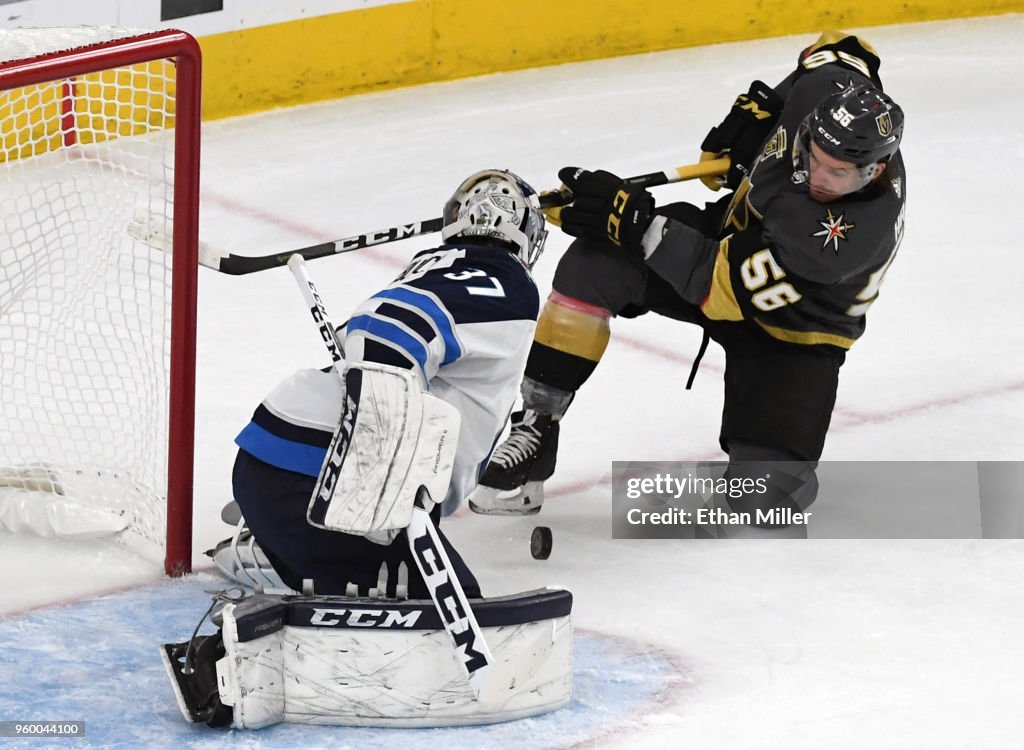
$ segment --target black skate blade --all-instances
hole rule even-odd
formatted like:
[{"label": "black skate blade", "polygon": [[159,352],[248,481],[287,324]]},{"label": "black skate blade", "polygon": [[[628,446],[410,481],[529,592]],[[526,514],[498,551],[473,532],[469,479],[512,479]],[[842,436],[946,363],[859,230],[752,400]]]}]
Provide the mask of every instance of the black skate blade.
[{"label": "black skate blade", "polygon": [[223,705],[220,700],[216,683],[215,668],[195,669],[196,656],[195,652],[203,641],[215,636],[200,636],[196,641],[192,658],[193,672],[189,674],[184,673],[185,657],[190,642],[162,645],[160,651],[162,661],[171,683],[179,709],[185,720],[191,723],[205,723],[212,727],[228,726],[231,722],[233,713],[231,707]]},{"label": "black skate blade", "polygon": [[161,658],[175,696],[178,707],[185,720],[191,723],[204,723],[207,719],[201,716],[201,709],[196,703],[188,682],[188,677],[182,673],[184,655],[188,642],[176,644],[162,644],[160,651]]}]

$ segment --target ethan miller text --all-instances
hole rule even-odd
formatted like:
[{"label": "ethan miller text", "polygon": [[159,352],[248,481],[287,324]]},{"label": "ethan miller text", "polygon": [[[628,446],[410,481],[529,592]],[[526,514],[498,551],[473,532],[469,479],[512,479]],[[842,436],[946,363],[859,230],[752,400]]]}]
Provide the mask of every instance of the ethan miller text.
[{"label": "ethan miller text", "polygon": [[787,507],[768,509],[758,509],[753,515],[749,512],[729,512],[720,508],[710,507],[704,507],[697,510],[697,524],[736,525],[768,525],[773,526],[806,525],[812,512],[799,512]]}]

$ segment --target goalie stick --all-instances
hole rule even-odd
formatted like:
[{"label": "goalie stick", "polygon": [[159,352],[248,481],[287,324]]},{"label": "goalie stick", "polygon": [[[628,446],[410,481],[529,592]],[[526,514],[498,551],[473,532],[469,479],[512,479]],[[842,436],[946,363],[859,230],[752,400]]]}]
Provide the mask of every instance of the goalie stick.
[{"label": "goalie stick", "polygon": [[[298,254],[306,261],[354,251],[418,236],[439,232],[444,225],[441,217],[409,223],[280,253],[260,256],[237,255],[204,242],[199,242],[199,264],[228,275],[243,275],[287,265],[291,256]],[[729,168],[728,156],[717,159],[627,178],[626,183],[652,187],[710,176],[725,174]],[[165,220],[155,221],[142,216],[135,218],[128,228],[129,235],[153,247],[169,251],[171,247],[171,238],[164,229]],[[540,194],[541,208],[551,209],[566,205],[572,201],[572,194],[564,188]]]},{"label": "goalie stick", "polygon": [[[461,584],[456,576],[433,521],[422,503],[431,499],[425,487],[421,486],[416,497],[411,522],[406,532],[411,554],[425,582],[445,629],[449,635],[462,667],[475,694],[479,698],[485,686],[493,658]],[[328,317],[321,298],[306,270],[303,256],[294,253],[286,262],[297,282],[312,316],[331,355],[339,378],[344,376],[338,365],[343,355],[342,346]]]}]

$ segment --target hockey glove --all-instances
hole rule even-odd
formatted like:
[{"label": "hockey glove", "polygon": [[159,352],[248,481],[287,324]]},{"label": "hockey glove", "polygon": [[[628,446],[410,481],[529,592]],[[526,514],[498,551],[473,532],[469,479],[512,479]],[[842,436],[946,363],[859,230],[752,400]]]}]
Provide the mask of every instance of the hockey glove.
[{"label": "hockey glove", "polygon": [[777,120],[784,101],[766,84],[757,80],[752,83],[748,92],[738,96],[730,111],[721,124],[711,129],[701,145],[702,154],[701,161],[729,154],[731,161],[730,169],[725,175],[700,178],[703,183],[715,191],[724,186],[735,190],[747,174],[757,156],[761,145]]},{"label": "hockey glove", "polygon": [[574,194],[573,203],[561,211],[561,229],[572,236],[598,240],[610,240],[615,244],[625,248],[640,249],[643,236],[652,219],[655,205],[651,194],[640,186],[628,184],[617,176],[602,170],[592,172],[573,167],[565,167],[558,172],[559,180]]}]

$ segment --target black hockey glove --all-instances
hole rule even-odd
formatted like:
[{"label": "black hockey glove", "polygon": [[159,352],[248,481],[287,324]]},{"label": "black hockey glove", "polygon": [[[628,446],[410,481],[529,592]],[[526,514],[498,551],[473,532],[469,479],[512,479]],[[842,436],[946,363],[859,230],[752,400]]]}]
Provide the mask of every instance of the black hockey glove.
[{"label": "black hockey glove", "polygon": [[615,245],[638,250],[641,246],[642,238],[652,219],[655,205],[653,197],[641,186],[629,185],[617,176],[602,170],[592,172],[574,167],[565,167],[559,171],[558,177],[574,196],[572,205],[564,208],[561,213],[561,229],[572,236],[598,240],[610,239]]},{"label": "black hockey glove", "polygon": [[748,92],[739,95],[722,123],[710,131],[701,144],[702,160],[728,155],[732,161],[727,175],[701,178],[705,184],[715,190],[723,186],[736,189],[748,173],[750,167],[758,155],[760,147],[778,118],[784,101],[766,84],[757,80],[752,83]]}]

